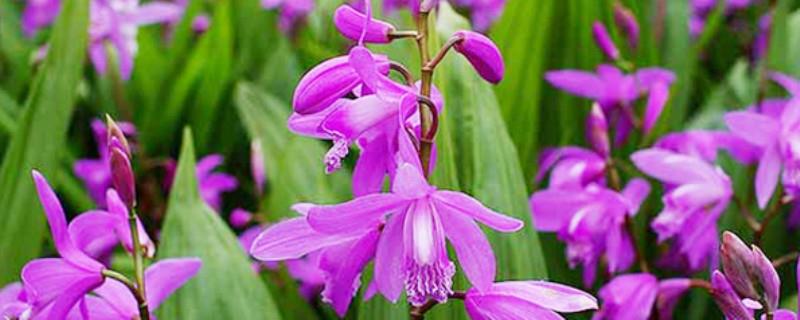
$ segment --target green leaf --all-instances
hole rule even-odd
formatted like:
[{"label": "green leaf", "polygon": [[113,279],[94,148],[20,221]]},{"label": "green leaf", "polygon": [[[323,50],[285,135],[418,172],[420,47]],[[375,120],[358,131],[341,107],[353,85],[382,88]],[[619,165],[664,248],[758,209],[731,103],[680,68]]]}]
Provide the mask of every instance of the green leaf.
[{"label": "green leaf", "polygon": [[18,119],[16,132],[8,148],[0,168],[0,201],[4,207],[0,215],[0,285],[16,280],[23,264],[39,254],[46,229],[44,216],[34,190],[30,173],[33,168],[39,170],[47,176],[54,176],[60,167],[60,152],[63,145],[72,113],[86,53],[88,21],[88,0],[67,0],[62,3],[62,10],[55,24],[50,42],[50,52],[36,77],[22,113]]},{"label": "green leaf", "polygon": [[322,161],[327,149],[318,141],[291,133],[285,125],[289,115],[289,108],[281,100],[259,90],[253,84],[240,83],[236,90],[235,97],[237,109],[251,139],[258,139],[262,144],[270,194],[265,203],[272,218],[294,216],[288,208],[292,205],[299,202],[331,203],[340,202],[350,198],[350,175],[344,168],[333,174],[327,175],[323,171],[324,166]]},{"label": "green leaf", "polygon": [[183,144],[174,185],[171,191],[158,254],[159,259],[174,257],[199,257],[204,263],[199,273],[158,309],[159,318],[166,319],[280,319],[279,312],[267,289],[253,270],[249,260],[234,234],[226,225],[217,213],[206,205],[200,196],[196,179],[195,156],[191,133],[187,128],[184,133]]}]

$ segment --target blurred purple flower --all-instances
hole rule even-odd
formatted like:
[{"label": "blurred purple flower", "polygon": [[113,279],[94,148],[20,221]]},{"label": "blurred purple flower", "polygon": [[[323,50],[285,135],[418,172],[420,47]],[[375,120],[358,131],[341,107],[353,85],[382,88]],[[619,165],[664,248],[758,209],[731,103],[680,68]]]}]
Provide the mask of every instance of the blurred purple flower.
[{"label": "blurred purple flower", "polygon": [[731,132],[751,144],[763,149],[756,176],[755,187],[759,208],[765,208],[775,190],[782,170],[783,172],[782,181],[787,194],[794,197],[800,194],[800,146],[797,142],[800,137],[800,100],[794,99],[785,106],[778,117],[758,113],[754,111],[739,111],[726,114],[725,121]]},{"label": "blurred purple flower", "polygon": [[511,281],[495,283],[485,290],[479,290],[472,288],[467,291],[464,303],[468,314],[473,319],[563,319],[554,312],[569,313],[597,309],[597,299],[587,293],[561,284],[543,281]]},{"label": "blurred purple flower", "polygon": [[323,256],[322,251],[316,251],[303,258],[291,260],[287,260],[285,263],[288,273],[295,279],[300,282],[300,293],[307,301],[311,301],[316,297],[321,294],[327,281],[325,271],[320,268]]},{"label": "blurred purple flower", "polygon": [[471,13],[472,26],[475,30],[483,32],[487,31],[496,20],[499,19],[503,12],[505,7],[505,0],[452,0],[450,1],[455,7],[467,10]]},{"label": "blurred purple flower", "polygon": [[605,185],[605,177],[606,161],[604,157],[590,150],[582,148],[568,146],[557,148],[547,148],[541,152],[539,162],[539,168],[536,178],[536,182],[541,182],[546,176],[548,171],[550,172],[549,179],[549,189],[581,190],[592,184]]},{"label": "blurred purple flower", "polygon": [[206,14],[199,14],[193,18],[191,25],[192,30],[196,33],[201,34],[206,32],[209,28],[211,24],[211,18]]},{"label": "blurred purple flower", "polygon": [[[144,274],[146,291],[146,299],[150,312],[155,311],[163,301],[198,273],[202,265],[202,261],[197,258],[173,258],[159,261],[148,267]],[[95,295],[85,297],[81,306],[89,316],[85,319],[137,319],[139,315],[138,303],[127,287],[118,281],[106,281],[103,285],[94,290]]]},{"label": "blurred purple flower", "polygon": [[590,287],[595,280],[597,267],[602,257],[605,256],[607,271],[612,274],[625,270],[631,266],[635,257],[635,249],[630,235],[625,227],[625,218],[637,214],[640,205],[649,193],[651,187],[642,179],[634,179],[619,193],[594,184],[588,186],[582,190],[552,188],[534,193],[529,201],[536,227],[539,231],[557,232],[559,239],[567,244],[567,258],[572,268],[579,264],[583,266],[583,282],[586,287]]},{"label": "blurred purple flower", "polygon": [[231,213],[229,217],[229,221],[231,225],[235,228],[240,228],[244,227],[248,224],[253,221],[253,217],[252,213],[248,212],[248,211],[241,208],[235,208]]},{"label": "blurred purple flower", "polygon": [[633,154],[631,158],[635,165],[646,174],[658,179],[666,185],[667,193],[663,196],[664,208],[650,225],[658,235],[659,243],[674,237],[675,241],[673,249],[668,255],[664,263],[673,266],[686,264],[684,270],[697,271],[707,263],[716,266],[718,245],[717,234],[717,220],[727,207],[733,192],[730,180],[721,169],[694,157],[659,149],[647,149]]},{"label": "blurred purple flower", "polygon": [[277,9],[279,12],[279,18],[278,27],[285,33],[292,33],[298,25],[310,12],[314,10],[315,5],[313,0],[261,0],[262,7],[266,9]]},{"label": "blurred purple flower", "polygon": [[617,61],[620,57],[620,53],[613,41],[606,28],[601,21],[595,21],[592,26],[592,34],[594,38],[595,43],[601,50],[608,60],[613,61]]},{"label": "blurred purple flower", "polygon": [[103,264],[88,256],[78,248],[71,238],[67,227],[66,218],[59,200],[43,176],[38,171],[33,171],[33,177],[42,207],[49,223],[54,244],[61,258],[43,258],[30,261],[23,268],[21,275],[25,290],[26,299],[37,309],[53,304],[51,309],[47,313],[47,319],[63,319],[80,299],[86,294],[102,285],[104,278],[102,271],[106,268]]},{"label": "blurred purple flower", "polygon": [[[238,187],[238,182],[235,177],[226,173],[212,171],[222,164],[224,160],[223,156],[216,154],[212,154],[204,157],[199,160],[196,165],[197,179],[200,192],[202,199],[211,207],[218,212],[221,211],[222,193],[228,192],[234,190]],[[166,171],[164,181],[165,189],[171,189],[175,174],[176,166],[175,161],[171,160],[164,164]]]},{"label": "blurred purple flower", "polygon": [[629,46],[634,49],[638,47],[640,33],[640,29],[635,15],[627,8],[619,2],[614,2],[614,21],[617,26],[623,33],[626,36]]},{"label": "blurred purple flower", "polygon": [[674,308],[680,298],[690,287],[690,279],[671,279],[660,281],[653,275],[646,273],[619,275],[600,289],[599,296],[604,302],[599,312],[594,315],[593,320],[611,319],[618,320],[631,320],[650,319],[654,305],[660,319],[671,319]]},{"label": "blurred purple flower", "polygon": [[[718,2],[717,0],[690,0],[690,23],[689,28],[692,36],[699,36],[705,28],[705,23],[707,18],[714,10]],[[729,15],[735,11],[744,9],[756,3],[759,0],[724,0],[724,14]]]},{"label": "blurred purple flower", "polygon": [[[99,207],[104,207],[107,202],[105,198],[106,192],[112,185],[111,180],[110,158],[108,144],[108,131],[104,122],[98,119],[94,119],[91,123],[91,127],[97,147],[99,157],[96,159],[80,159],[76,161],[73,167],[74,174],[82,180],[91,197]],[[136,136],[136,129],[132,124],[125,122],[117,123],[123,134],[130,137]]]},{"label": "blurred purple flower", "polygon": [[27,0],[25,8],[22,15],[21,21],[23,32],[29,37],[33,36],[36,31],[41,28],[51,24],[57,16],[60,10],[61,0]]},{"label": "blurred purple flower", "polygon": [[727,151],[733,158],[742,163],[748,164],[756,161],[760,156],[760,150],[730,132],[720,131],[690,130],[686,131],[671,133],[663,136],[655,142],[654,147],[698,158],[711,163],[715,162],[717,158],[718,150],[722,149]]},{"label": "blurred purple flower", "polygon": [[[550,71],[545,74],[546,80],[556,87],[580,97],[591,99],[599,103],[608,121],[616,124],[615,143],[619,144],[625,141],[635,125],[640,123],[643,130],[646,134],[651,130],[659,117],[669,95],[668,87],[675,81],[675,75],[669,70],[658,68],[645,68],[628,75],[612,65],[604,64],[597,67],[597,72],[593,73],[577,70],[566,70]],[[648,102],[642,118],[641,123],[633,109],[635,100],[646,94],[648,95]]]}]

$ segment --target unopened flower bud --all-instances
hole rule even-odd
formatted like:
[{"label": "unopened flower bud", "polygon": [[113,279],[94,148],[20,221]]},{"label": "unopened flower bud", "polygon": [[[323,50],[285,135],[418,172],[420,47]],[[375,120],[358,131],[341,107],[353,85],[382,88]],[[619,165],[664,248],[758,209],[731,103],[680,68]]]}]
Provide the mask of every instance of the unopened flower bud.
[{"label": "unopened flower bud", "polygon": [[763,291],[763,300],[766,302],[768,310],[775,311],[778,307],[780,292],[780,279],[774,267],[768,257],[763,253],[761,249],[753,245],[752,247],[753,257],[753,268],[755,279],[759,282],[760,286]]},{"label": "unopened flower bud", "polygon": [[727,278],[720,271],[716,270],[712,275],[711,280],[713,295],[715,301],[725,316],[729,319],[746,320],[753,319],[753,317],[743,304],[741,299],[735,292]]},{"label": "unopened flower bud", "polygon": [[587,119],[587,139],[595,152],[605,157],[610,156],[610,144],[608,134],[608,124],[604,114],[599,104],[595,103],[592,107],[591,111]]},{"label": "unopened flower bud", "polygon": [[119,126],[109,115],[106,115],[107,140],[110,144],[115,138],[120,146],[128,157],[131,155],[131,149],[122,129]]},{"label": "unopened flower bud", "polygon": [[206,32],[210,26],[211,21],[208,15],[204,14],[200,14],[200,15],[195,16],[193,20],[192,19],[191,27],[192,31],[198,34],[201,34]]},{"label": "unopened flower bud", "polygon": [[487,81],[494,84],[498,83],[503,79],[504,73],[504,63],[502,55],[496,45],[487,37],[479,33],[471,31],[458,31],[453,35],[462,39],[453,46],[455,50],[463,55],[472,65],[481,77]]},{"label": "unopened flower bud", "polygon": [[255,182],[255,186],[259,194],[259,195],[263,193],[263,189],[265,184],[266,176],[264,159],[262,146],[260,140],[256,139],[251,142],[251,173]]},{"label": "unopened flower bud", "polygon": [[[351,40],[358,41],[361,37],[367,19],[366,15],[360,12],[348,5],[342,5],[334,12],[334,24],[342,35]],[[379,20],[371,19],[366,26],[364,41],[368,43],[388,43],[392,40],[389,35],[396,28],[389,23]]]},{"label": "unopened flower bud", "polygon": [[727,231],[722,235],[721,256],[723,270],[727,279],[735,291],[743,298],[748,298],[754,300],[759,300],[759,295],[755,288],[751,274],[753,274],[752,268],[753,252],[736,235]]},{"label": "unopened flower bud", "polygon": [[110,145],[109,153],[112,185],[119,195],[122,200],[129,208],[133,208],[136,204],[136,200],[135,180],[133,170],[128,156],[119,145],[117,138],[112,138]]},{"label": "unopened flower bud", "polygon": [[604,25],[600,22],[594,22],[592,29],[593,36],[595,41],[598,46],[606,56],[609,60],[615,61],[620,58],[620,54],[607,30]]},{"label": "unopened flower bud", "polygon": [[[362,82],[361,78],[351,65],[349,60],[349,56],[340,56],[326,61],[311,69],[300,81],[294,93],[293,104],[294,111],[302,115],[312,114],[320,111],[326,108],[342,97],[348,94]],[[387,57],[382,55],[374,55],[373,57],[377,62],[379,72],[383,74],[388,74],[389,70],[389,63]]]},{"label": "unopened flower bud", "polygon": [[235,228],[241,228],[245,226],[252,221],[252,214],[244,209],[238,208],[233,210],[229,218],[230,224]]},{"label": "unopened flower bud", "polygon": [[614,6],[614,19],[617,26],[624,33],[631,48],[636,48],[638,45],[640,29],[635,16],[628,8],[624,7],[621,3],[617,2]]}]

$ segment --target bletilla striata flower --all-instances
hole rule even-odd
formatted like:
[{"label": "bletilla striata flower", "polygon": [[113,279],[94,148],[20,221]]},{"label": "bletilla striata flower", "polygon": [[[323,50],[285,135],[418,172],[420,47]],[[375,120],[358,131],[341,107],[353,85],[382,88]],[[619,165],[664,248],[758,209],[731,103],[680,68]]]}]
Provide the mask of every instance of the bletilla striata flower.
[{"label": "bletilla striata flower", "polygon": [[631,266],[634,261],[635,251],[631,237],[625,227],[625,218],[637,214],[640,205],[649,193],[651,187],[642,179],[634,179],[619,193],[595,184],[590,185],[582,190],[552,188],[534,193],[529,202],[538,231],[557,232],[559,239],[567,244],[567,258],[572,268],[579,264],[583,266],[583,284],[588,287],[595,281],[597,269],[601,259],[605,258],[607,270],[611,274],[623,271]]},{"label": "bletilla striata flower", "polygon": [[762,109],[762,113],[751,111],[740,111],[727,113],[724,120],[733,134],[761,149],[762,153],[756,174],[755,189],[758,202],[760,208],[765,208],[773,194],[780,178],[788,195],[795,196],[800,193],[800,143],[798,143],[800,136],[800,99],[793,99],[780,110],[769,111]]},{"label": "bletilla striata flower", "polygon": [[298,25],[314,8],[314,0],[261,0],[262,7],[266,9],[278,9],[279,15],[278,27],[285,33],[293,33]]},{"label": "bletilla striata flower", "polygon": [[714,265],[716,261],[716,251],[718,246],[717,233],[717,220],[726,208],[733,193],[730,180],[721,169],[694,157],[659,149],[647,149],[633,154],[631,158],[635,165],[646,174],[663,182],[666,186],[667,192],[663,197],[664,208],[650,225],[658,235],[658,241],[662,242],[668,239],[675,239],[672,250],[665,256],[664,264],[685,270],[697,271],[708,263]]},{"label": "bletilla striata flower", "polygon": [[31,305],[26,301],[25,292],[22,284],[18,282],[14,282],[0,289],[0,316],[4,319],[30,319],[33,311]]},{"label": "bletilla striata flower", "polygon": [[639,320],[650,319],[654,306],[659,319],[672,319],[673,310],[681,296],[690,288],[691,283],[689,279],[670,279],[659,281],[654,275],[646,273],[620,275],[616,277],[600,289],[599,295],[603,302],[601,309],[594,315],[593,320],[611,319],[616,320]]},{"label": "bletilla striata flower", "polygon": [[540,156],[539,163],[539,170],[537,174],[536,180],[541,181],[546,177],[549,171],[549,183],[548,188],[553,189],[562,189],[581,190],[593,184],[601,185],[605,185],[605,177],[606,161],[604,157],[590,150],[578,147],[562,147],[544,149]]},{"label": "bletilla striata flower", "polygon": [[732,133],[723,131],[689,130],[680,132],[670,133],[663,136],[654,143],[654,147],[694,157],[712,163],[716,161],[719,150],[727,151],[731,156],[739,162],[747,164],[755,162],[760,155],[760,150]]},{"label": "bletilla striata flower", "polygon": [[[218,212],[221,210],[223,193],[235,190],[238,186],[238,180],[230,174],[213,171],[224,162],[224,156],[217,154],[210,154],[200,159],[196,166],[197,178],[201,196],[205,203]],[[170,189],[174,178],[176,167],[174,160],[171,160],[164,165],[166,171],[164,181],[166,189]]]},{"label": "bletilla striata flower", "polygon": [[75,304],[86,294],[102,285],[104,281],[102,271],[106,268],[103,264],[88,256],[77,247],[70,236],[67,226],[65,214],[57,197],[43,176],[38,171],[33,171],[33,177],[40,200],[48,221],[55,246],[61,258],[44,258],[31,261],[24,266],[21,276],[25,291],[26,298],[36,310],[41,310],[48,306],[47,319],[64,319]]},{"label": "bletilla striata flower", "polygon": [[[577,70],[566,70],[550,71],[545,74],[545,79],[555,87],[580,97],[591,99],[599,103],[608,121],[616,124],[615,140],[617,144],[624,142],[634,127],[641,127],[645,133],[650,132],[657,121],[667,101],[669,94],[669,87],[675,80],[675,75],[669,70],[658,68],[648,68],[640,69],[632,74],[625,74],[617,67],[607,64],[601,64],[597,68],[595,73]],[[634,102],[644,95],[648,95],[648,100],[640,121],[634,109]]]},{"label": "bletilla striata flower", "polygon": [[486,290],[481,291],[474,288],[468,290],[464,301],[465,307],[471,319],[479,320],[486,319],[506,319],[513,320],[536,319],[563,319],[555,312],[564,313],[578,312],[588,310],[597,309],[597,300],[588,293],[560,284],[543,281],[511,281],[494,283]]}]

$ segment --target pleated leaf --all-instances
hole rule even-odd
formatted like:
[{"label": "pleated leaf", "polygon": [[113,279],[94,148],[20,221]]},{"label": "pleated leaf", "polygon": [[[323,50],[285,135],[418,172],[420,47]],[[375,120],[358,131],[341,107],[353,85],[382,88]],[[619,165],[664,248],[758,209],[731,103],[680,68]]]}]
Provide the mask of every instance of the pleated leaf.
[{"label": "pleated leaf", "polygon": [[159,308],[158,313],[160,319],[280,319],[279,312],[267,289],[258,276],[251,268],[249,259],[239,244],[235,235],[226,225],[217,213],[206,205],[200,196],[196,177],[195,156],[191,133],[187,129],[183,136],[183,144],[174,185],[171,191],[158,254],[160,259],[172,257],[199,257],[204,263],[199,273]]}]

